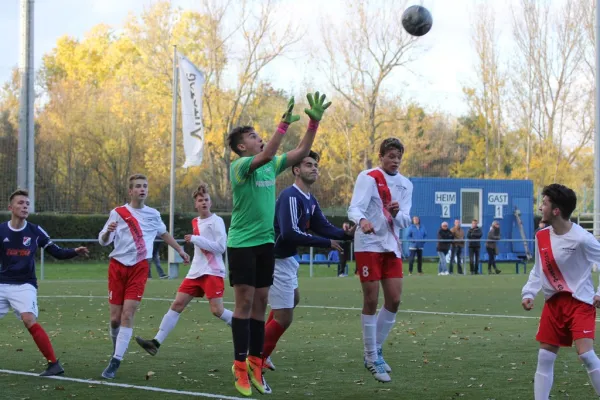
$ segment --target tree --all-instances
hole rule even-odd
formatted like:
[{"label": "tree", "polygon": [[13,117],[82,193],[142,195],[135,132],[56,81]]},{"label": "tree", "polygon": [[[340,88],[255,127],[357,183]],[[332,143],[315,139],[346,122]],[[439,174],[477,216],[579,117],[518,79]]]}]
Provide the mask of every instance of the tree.
[{"label": "tree", "polygon": [[364,135],[364,139],[352,138],[354,142],[364,143],[361,153],[363,168],[371,168],[373,164],[373,157],[376,153],[377,142],[381,140],[381,128],[385,125],[399,122],[395,115],[386,113],[382,106],[387,94],[384,85],[397,69],[408,64],[414,55],[415,40],[403,30],[401,18],[406,2],[388,1],[375,4],[362,1],[347,2],[347,14],[343,26],[337,29],[329,24],[322,24],[322,35],[324,39],[325,57],[322,68],[334,90],[341,96],[359,118],[353,118],[347,121],[348,127],[352,127],[351,131]]},{"label": "tree", "polygon": [[543,158],[555,168],[546,170],[539,178],[541,182],[556,181],[563,160],[570,164],[591,140],[593,129],[589,111],[593,103],[593,87],[582,82],[581,78],[585,62],[586,47],[591,45],[586,39],[586,25],[580,22],[590,18],[584,14],[588,11],[588,0],[578,0],[565,2],[554,12],[549,3],[538,0],[522,0],[520,8],[513,11],[514,27],[513,36],[517,45],[516,61],[515,66],[518,71],[513,80],[515,113],[528,134],[527,157],[527,177],[532,172],[530,167],[533,141],[532,133],[544,150],[535,156]]},{"label": "tree", "polygon": [[[267,65],[287,52],[300,39],[299,30],[290,22],[283,21],[283,27],[278,27],[277,9],[272,0],[261,2],[244,0],[241,5],[237,4],[233,7],[231,2],[222,3],[207,0],[203,1],[203,10],[209,21],[209,31],[208,62],[206,66],[205,112],[205,125],[206,137],[211,143],[207,149],[210,153],[209,158],[213,162],[210,167],[212,173],[207,177],[213,193],[222,200],[230,198],[229,181],[229,168],[231,161],[231,152],[226,143],[227,134],[236,126],[252,123],[250,108],[259,88],[261,75]],[[235,65],[238,71],[235,86],[227,88],[223,80],[224,71]],[[223,54],[234,49],[240,54],[238,63],[232,58],[224,58]],[[232,29],[226,29],[224,21],[226,16],[231,16],[231,20],[238,21]],[[269,136],[277,119],[273,118],[265,127]]]}]

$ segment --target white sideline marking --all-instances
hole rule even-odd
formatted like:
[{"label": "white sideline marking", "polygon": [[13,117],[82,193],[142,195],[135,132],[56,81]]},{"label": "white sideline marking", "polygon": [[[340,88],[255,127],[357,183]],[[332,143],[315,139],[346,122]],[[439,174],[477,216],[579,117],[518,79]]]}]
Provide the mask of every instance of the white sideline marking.
[{"label": "white sideline marking", "polygon": [[[498,314],[463,313],[453,312],[446,312],[426,311],[405,309],[400,309],[397,313],[421,314],[432,315],[459,316],[472,317],[500,318],[519,319],[539,319],[538,316],[502,315]],[[297,308],[327,309],[340,310],[350,310],[354,311],[359,310],[363,308],[355,307],[320,306],[314,305],[298,305]],[[38,298],[78,298],[99,299],[103,299],[107,300],[107,296],[95,296],[91,295],[87,296],[81,295],[66,295],[62,296],[56,295],[38,296]],[[175,298],[150,298],[144,297],[143,300],[150,301],[167,301],[172,302]],[[224,304],[234,304],[234,302],[223,301]],[[208,301],[202,300],[198,300],[197,302],[205,303]]]},{"label": "white sideline marking", "polygon": [[[142,386],[102,381],[73,378],[61,376],[52,376],[48,377],[41,377],[39,378],[67,381],[81,383],[100,385],[123,388],[126,388],[158,392],[174,394],[192,396],[211,398],[231,400],[245,400],[249,398],[234,397],[230,396],[199,392],[183,391],[172,389],[167,389],[149,386]],[[37,377],[39,377],[38,374],[29,372],[19,371],[0,369],[0,373]]]}]

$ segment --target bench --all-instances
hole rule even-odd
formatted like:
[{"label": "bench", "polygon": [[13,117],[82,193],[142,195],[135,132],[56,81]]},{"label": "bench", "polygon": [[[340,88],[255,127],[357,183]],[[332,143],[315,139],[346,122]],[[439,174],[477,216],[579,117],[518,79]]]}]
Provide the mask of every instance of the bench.
[{"label": "bench", "polygon": [[[517,254],[513,253],[504,253],[496,255],[495,260],[497,264],[506,263],[515,263],[516,273],[517,275],[519,272],[519,266],[523,266],[523,273],[527,273],[527,265],[526,260],[520,258]],[[479,274],[482,274],[482,268],[483,264],[488,262],[489,258],[487,253],[484,253],[481,257],[479,261]]]},{"label": "bench", "polygon": [[[337,264],[331,257],[331,252],[329,257],[322,254],[314,254],[313,264],[326,264],[329,268],[333,264]],[[301,256],[295,255],[294,257],[299,264],[310,264],[310,254],[302,254]]]}]

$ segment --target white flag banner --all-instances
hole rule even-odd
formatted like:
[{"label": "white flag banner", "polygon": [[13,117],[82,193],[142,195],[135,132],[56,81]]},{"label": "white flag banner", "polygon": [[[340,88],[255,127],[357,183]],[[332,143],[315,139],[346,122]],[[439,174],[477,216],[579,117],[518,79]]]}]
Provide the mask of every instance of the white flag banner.
[{"label": "white flag banner", "polygon": [[204,129],[202,121],[202,105],[204,77],[203,73],[197,69],[197,67],[184,56],[178,53],[179,65],[179,76],[182,118],[183,143],[185,156],[184,168],[200,165],[203,158],[204,136]]}]

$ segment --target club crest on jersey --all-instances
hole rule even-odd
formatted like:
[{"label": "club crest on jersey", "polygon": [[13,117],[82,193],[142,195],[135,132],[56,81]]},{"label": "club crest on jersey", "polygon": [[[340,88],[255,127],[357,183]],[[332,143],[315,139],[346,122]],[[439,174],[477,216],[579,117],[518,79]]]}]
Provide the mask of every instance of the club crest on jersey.
[{"label": "club crest on jersey", "polygon": [[23,245],[26,246],[30,246],[31,242],[31,237],[23,237]]}]

